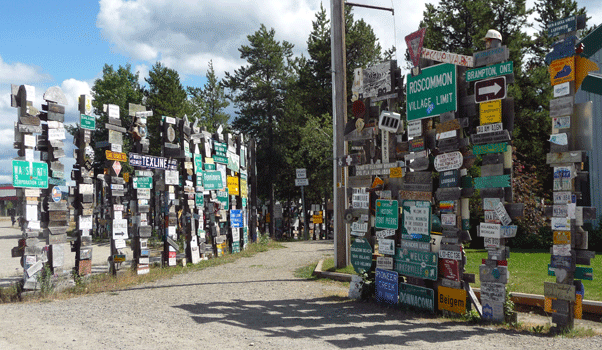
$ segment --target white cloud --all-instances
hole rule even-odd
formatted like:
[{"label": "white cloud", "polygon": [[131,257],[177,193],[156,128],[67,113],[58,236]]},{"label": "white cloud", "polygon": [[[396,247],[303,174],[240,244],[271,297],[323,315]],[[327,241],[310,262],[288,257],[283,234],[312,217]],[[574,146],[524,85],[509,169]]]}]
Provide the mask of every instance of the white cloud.
[{"label": "white cloud", "polygon": [[5,63],[0,55],[0,84],[6,83],[23,84],[46,81],[51,80],[51,76],[46,73],[42,73],[42,68],[18,62],[12,63]]},{"label": "white cloud", "polygon": [[141,84],[146,84],[145,80],[149,75],[149,66],[144,64],[139,64],[141,65],[137,65],[133,68],[133,72],[138,73],[138,82]]}]

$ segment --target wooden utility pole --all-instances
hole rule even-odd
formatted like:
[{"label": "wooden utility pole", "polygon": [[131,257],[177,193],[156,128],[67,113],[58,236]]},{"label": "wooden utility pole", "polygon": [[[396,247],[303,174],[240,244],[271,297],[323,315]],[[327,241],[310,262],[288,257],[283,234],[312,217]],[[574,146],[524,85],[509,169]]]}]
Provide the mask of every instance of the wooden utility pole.
[{"label": "wooden utility pole", "polygon": [[343,220],[344,212],[347,207],[345,177],[343,173],[343,168],[338,165],[337,159],[343,156],[346,152],[344,137],[344,130],[347,119],[346,72],[344,4],[343,0],[331,0],[331,43],[333,110],[333,167],[334,229],[335,268],[346,267],[349,263],[349,237],[346,226]]}]

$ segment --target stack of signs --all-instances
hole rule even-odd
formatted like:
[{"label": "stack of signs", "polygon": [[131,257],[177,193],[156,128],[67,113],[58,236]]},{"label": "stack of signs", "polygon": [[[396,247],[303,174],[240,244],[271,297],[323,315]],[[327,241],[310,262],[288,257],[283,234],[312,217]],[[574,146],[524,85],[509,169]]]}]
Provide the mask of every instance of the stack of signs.
[{"label": "stack of signs", "polygon": [[[177,231],[178,215],[177,217],[176,203],[180,203],[181,199],[177,194],[180,183],[180,174],[178,170],[166,169],[164,172],[164,204],[165,226],[163,259],[166,266],[176,266],[176,256],[179,249]],[[176,130],[178,127],[178,119],[166,116],[162,119],[163,133],[163,140],[162,151],[164,157],[179,159],[183,155],[183,151],[178,143],[176,143]]]},{"label": "stack of signs", "polygon": [[202,180],[203,158],[200,147],[202,140],[202,134],[196,122],[191,125],[192,132],[191,135],[190,152],[191,150],[193,168],[191,177],[193,184],[193,191],[188,194],[188,198],[192,197],[194,201],[194,205],[190,206],[192,208],[191,227],[197,228],[191,231],[190,241],[187,247],[187,256],[193,264],[197,264],[200,260],[203,253],[201,249],[204,245],[206,239],[205,237],[203,217],[204,217],[204,189]]},{"label": "stack of signs", "polygon": [[550,152],[547,156],[547,163],[552,167],[554,176],[553,191],[553,206],[546,208],[547,213],[550,217],[553,234],[553,246],[551,250],[550,273],[556,276],[556,283],[545,283],[544,294],[549,311],[553,312],[552,321],[559,327],[573,327],[575,318],[581,318],[581,306],[583,291],[581,281],[574,278],[593,278],[582,273],[585,268],[576,265],[589,265],[595,253],[587,251],[588,233],[582,229],[583,220],[596,219],[596,208],[578,207],[577,204],[587,205],[580,196],[579,189],[587,185],[587,177],[576,175],[581,171],[586,158],[585,153],[587,145],[578,135],[583,134],[583,130],[578,130],[581,120],[586,117],[575,103],[575,93],[587,72],[587,59],[576,54],[575,46],[578,39],[575,35],[580,28],[577,16],[572,16],[550,24],[548,28],[549,36],[559,38],[546,58],[554,93],[554,99],[550,101],[550,116],[552,120],[552,134],[550,138]]},{"label": "stack of signs", "polygon": [[31,101],[35,96],[35,87],[26,85],[17,86],[12,84],[11,106],[18,109],[18,120],[15,126],[14,141],[14,147],[18,149],[18,158],[12,160],[13,186],[18,189],[17,193],[20,194],[25,221],[22,226],[22,237],[19,241],[17,247],[12,248],[12,257],[22,258],[24,270],[24,280],[23,289],[28,290],[40,289],[37,280],[39,272],[48,258],[44,243],[39,240],[41,229],[40,217],[38,217],[41,192],[40,189],[48,189],[48,166],[47,162],[34,161],[34,150],[37,146],[35,134],[40,134],[42,129],[38,112],[33,106]]},{"label": "stack of signs", "polygon": [[240,190],[239,199],[242,212],[241,245],[241,249],[245,249],[249,241],[248,229],[249,217],[249,213],[247,201],[248,197],[247,172],[247,162],[246,158],[247,154],[246,148],[244,145],[245,138],[242,134],[238,136],[237,150],[238,152],[240,175],[239,186]]},{"label": "stack of signs", "polygon": [[108,132],[108,148],[105,152],[106,161],[106,165],[109,169],[106,179],[109,189],[109,200],[112,223],[111,227],[112,237],[111,243],[110,272],[116,274],[119,268],[126,258],[125,252],[123,250],[126,246],[126,239],[128,239],[128,222],[124,215],[125,206],[121,204],[126,192],[126,183],[123,177],[118,176],[123,175],[121,162],[127,162],[127,157],[123,150],[123,136],[127,131],[122,125],[119,106],[111,104],[103,106],[104,110],[108,117],[108,122],[104,124]]},{"label": "stack of signs", "polygon": [[[130,195],[132,208],[132,212],[136,216],[132,216],[133,238],[131,242],[133,254],[132,264],[137,274],[147,274],[150,270],[150,251],[148,247],[148,239],[152,233],[152,225],[149,224],[150,218],[150,199],[153,188],[153,172],[139,165],[134,166],[135,171],[130,189]],[[129,116],[132,117],[132,125],[130,132],[135,142],[134,147],[135,153],[141,155],[147,154],[149,149],[149,143],[147,129],[147,119],[153,115],[153,111],[146,111],[145,106],[129,103]],[[130,165],[132,160],[130,156]]]},{"label": "stack of signs", "polygon": [[191,151],[192,139],[192,126],[187,117],[178,120],[178,125],[181,143],[180,145],[183,157],[179,159],[179,169],[182,182],[178,188],[180,193],[178,195],[179,200],[178,211],[180,217],[182,232],[179,233],[184,236],[186,241],[186,251],[187,261],[192,262],[192,243],[198,244],[195,239],[193,243],[193,236],[196,236],[196,230],[195,221],[192,217],[193,211],[195,207],[195,189],[193,155]]},{"label": "stack of signs", "polygon": [[49,185],[45,195],[42,217],[42,226],[46,227],[45,234],[49,248],[49,266],[55,274],[62,274],[66,272],[60,269],[64,264],[64,243],[67,243],[68,214],[67,201],[62,199],[62,194],[65,183],[64,176],[64,166],[60,161],[65,155],[63,139],[65,139],[64,114],[67,101],[62,91],[57,87],[51,87],[44,94],[44,99],[47,104],[42,106],[44,112],[39,116],[47,123],[42,125],[42,134],[38,140],[38,148],[41,152],[41,159],[47,163],[50,173],[48,181]]},{"label": "stack of signs", "polygon": [[513,123],[514,111],[512,98],[506,98],[507,80],[512,81],[512,61],[505,61],[508,57],[508,49],[504,45],[475,53],[475,68],[466,72],[466,81],[474,84],[475,100],[478,104],[479,124],[476,129],[476,134],[472,134],[473,154],[480,156],[482,160],[480,177],[474,179],[474,188],[479,189],[483,205],[485,222],[478,227],[479,236],[484,238],[484,245],[488,252],[488,256],[480,267],[480,279],[482,288],[485,292],[481,294],[482,312],[483,318],[489,321],[504,322],[503,305],[505,301],[505,286],[508,277],[507,260],[509,249],[505,246],[506,238],[514,237],[517,227],[511,224],[511,220],[504,203],[512,203],[512,148],[508,145],[511,130],[506,128]]},{"label": "stack of signs", "polygon": [[79,100],[80,124],[74,136],[74,145],[79,148],[75,151],[77,159],[71,177],[76,183],[74,191],[74,203],[76,214],[75,215],[78,233],[78,237],[74,247],[76,254],[75,266],[77,273],[81,276],[87,275],[91,273],[92,261],[92,242],[91,231],[93,227],[94,195],[94,180],[93,182],[94,171],[92,166],[95,158],[95,151],[91,145],[92,139],[92,134],[96,128],[96,117],[90,116],[92,111],[91,97],[87,95],[80,95]]}]

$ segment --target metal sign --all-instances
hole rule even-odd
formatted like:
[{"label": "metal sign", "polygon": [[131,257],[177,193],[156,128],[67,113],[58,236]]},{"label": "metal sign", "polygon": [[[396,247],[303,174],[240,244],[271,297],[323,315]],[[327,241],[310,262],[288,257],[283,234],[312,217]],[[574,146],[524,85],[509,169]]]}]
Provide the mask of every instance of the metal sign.
[{"label": "metal sign", "polygon": [[227,185],[229,192],[229,194],[234,196],[238,196],[240,195],[239,186],[239,177],[237,176],[227,176]]},{"label": "metal sign", "polygon": [[350,248],[350,257],[351,263],[357,273],[361,274],[371,269],[372,263],[372,248],[368,242],[368,241],[362,238],[356,238],[354,242]]},{"label": "metal sign", "polygon": [[306,179],[307,177],[306,169],[304,168],[299,168],[297,169],[296,170],[296,179]]},{"label": "metal sign", "polygon": [[44,188],[48,188],[48,164],[41,162],[32,162],[17,160],[12,160],[13,178],[13,186],[16,187]]},{"label": "metal sign", "polygon": [[394,270],[403,275],[432,280],[437,280],[438,260],[437,253],[431,252],[427,252],[402,248],[403,249],[397,249],[394,259]]},{"label": "metal sign", "polygon": [[549,39],[550,38],[563,34],[575,31],[577,30],[577,16],[571,16],[549,23],[547,27],[548,35]]},{"label": "metal sign", "polygon": [[218,171],[205,171],[203,174],[203,181],[205,188],[205,190],[219,190],[223,188],[222,172]]},{"label": "metal sign", "polygon": [[[501,100],[492,100],[494,101],[479,103],[479,113],[480,121],[481,125],[495,123],[500,123],[502,115],[502,105]],[[491,130],[490,132],[498,131],[502,130],[501,128],[498,130]],[[482,133],[478,132],[480,134]]]},{"label": "metal sign", "polygon": [[431,221],[431,203],[427,201],[403,201],[403,215],[402,238],[412,240],[416,240],[426,242],[430,241]]},{"label": "metal sign", "polygon": [[295,186],[308,186],[309,184],[309,180],[306,178],[298,178],[296,179],[295,180]]},{"label": "metal sign", "polygon": [[129,153],[128,156],[130,165],[140,167],[154,169],[169,170],[173,170],[177,169],[177,160],[154,156],[144,155],[133,153]]},{"label": "metal sign", "polygon": [[434,164],[436,171],[440,172],[459,169],[462,167],[463,161],[463,154],[457,151],[455,152],[446,153],[435,156]]},{"label": "metal sign", "polygon": [[576,299],[576,288],[574,285],[553,283],[551,282],[544,282],[544,294],[545,296],[562,300],[575,301]]},{"label": "metal sign", "polygon": [[151,177],[133,177],[133,188],[136,189],[140,188],[141,189],[152,189],[153,187],[153,178]]},{"label": "metal sign", "polygon": [[398,200],[376,200],[376,208],[375,227],[383,229],[398,229]]},{"label": "metal sign", "polygon": [[408,131],[408,137],[412,138],[414,137],[418,137],[422,135],[422,122],[419,120],[416,120],[408,122],[407,133]]},{"label": "metal sign", "polygon": [[80,114],[80,127],[84,129],[95,130],[95,121],[96,123],[95,117],[86,115],[84,114]]},{"label": "metal sign", "polygon": [[575,58],[576,57],[572,56],[552,61],[548,67],[548,71],[550,75],[551,85],[555,85],[575,80]]},{"label": "metal sign", "polygon": [[443,286],[438,286],[438,310],[445,310],[460,314],[464,314],[466,311],[466,306],[467,294],[465,289],[459,289],[451,288]]},{"label": "metal sign", "polygon": [[506,78],[503,76],[484,80],[482,80],[475,82],[475,102],[479,103],[493,100],[497,100],[506,98]]},{"label": "metal sign", "polygon": [[375,282],[376,292],[375,296],[377,301],[384,302],[395,305],[397,304],[399,291],[398,290],[398,281],[399,277],[397,272],[385,270],[376,267],[375,274]]},{"label": "metal sign", "polygon": [[399,303],[404,306],[423,311],[434,312],[435,310],[435,298],[433,289],[417,286],[401,282],[399,285]]},{"label": "metal sign", "polygon": [[480,223],[479,228],[479,236],[482,237],[501,238],[501,225],[499,224],[487,223]]},{"label": "metal sign", "polygon": [[392,270],[393,268],[393,259],[392,257],[388,257],[378,256],[376,262],[376,267],[380,269],[388,270]]},{"label": "metal sign", "polygon": [[509,50],[505,45],[500,47],[493,48],[483,51],[477,52],[473,54],[474,62],[474,66],[477,67],[484,66],[506,61],[509,57]]},{"label": "metal sign", "polygon": [[469,70],[466,71],[466,82],[470,82],[509,74],[513,74],[513,62],[511,61],[501,63],[480,68]]},{"label": "metal sign", "polygon": [[237,210],[233,209],[231,210],[230,211],[230,217],[231,227],[236,228],[242,228],[244,225],[243,215],[243,211],[239,209]]},{"label": "metal sign", "polygon": [[415,68],[419,65],[419,62],[423,48],[423,42],[426,30],[426,28],[422,28],[406,36],[405,39],[412,62]]},{"label": "metal sign", "polygon": [[402,124],[401,119],[401,115],[397,113],[387,111],[383,111],[379,118],[379,129],[393,133],[396,133]]},{"label": "metal sign", "polygon": [[[450,259],[440,258],[439,263],[439,274],[445,278],[451,280],[459,282],[461,277],[460,265],[459,264],[458,259]],[[441,249],[440,251],[439,253],[441,253]]]},{"label": "metal sign", "polygon": [[456,86],[456,66],[445,63],[423,69],[421,74],[415,77],[411,75],[407,75],[407,120],[409,121],[426,118],[441,114],[450,111],[454,111],[457,109]]},{"label": "metal sign", "polygon": [[379,246],[379,250],[378,248],[380,254],[390,255],[394,255],[395,253],[395,240],[393,239],[379,239],[378,242]]},{"label": "metal sign", "polygon": [[422,58],[433,60],[439,62],[452,64],[460,66],[473,67],[474,65],[472,56],[469,56],[452,53],[439,51],[423,48],[422,53]]}]

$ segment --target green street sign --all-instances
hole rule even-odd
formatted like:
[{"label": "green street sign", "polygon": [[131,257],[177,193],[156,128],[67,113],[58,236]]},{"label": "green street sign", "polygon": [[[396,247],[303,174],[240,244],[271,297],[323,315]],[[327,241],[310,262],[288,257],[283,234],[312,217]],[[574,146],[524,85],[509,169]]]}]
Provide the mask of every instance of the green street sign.
[{"label": "green street sign", "polygon": [[510,175],[500,175],[496,176],[488,176],[475,178],[473,179],[474,183],[474,188],[476,189],[491,188],[495,188],[510,187],[511,180]]},{"label": "green street sign", "polygon": [[228,162],[228,158],[224,156],[214,155],[213,155],[212,159],[213,157],[214,162],[218,163],[227,164]]},{"label": "green street sign", "polygon": [[434,312],[435,298],[433,289],[407,284],[403,282],[399,284],[399,304],[403,305],[403,306],[422,311]]},{"label": "green street sign", "polygon": [[216,155],[224,157],[226,157],[227,148],[227,144],[226,143],[214,142],[214,149],[216,153]]},{"label": "green street sign", "polygon": [[501,153],[506,152],[508,143],[495,143],[495,144],[473,145],[473,154],[476,155],[486,154],[497,153]]},{"label": "green street sign", "polygon": [[194,154],[194,169],[197,174],[201,173],[203,169],[203,156],[200,154]]},{"label": "green street sign", "polygon": [[396,230],[398,227],[398,217],[399,219],[398,210],[398,200],[376,200],[376,208],[375,227],[382,229],[392,229]]},{"label": "green street sign", "polygon": [[402,250],[398,248],[394,257],[394,270],[403,275],[432,280],[437,280],[438,264],[438,257],[437,253],[412,250],[403,248]]},{"label": "green street sign", "polygon": [[133,188],[136,189],[152,189],[153,180],[152,177],[133,177]]},{"label": "green street sign", "polygon": [[232,253],[236,253],[240,252],[240,241],[236,241],[238,242],[232,242]]},{"label": "green street sign", "polygon": [[401,229],[402,239],[412,240],[426,242],[430,242],[431,222],[431,203],[427,201],[413,201],[405,200],[402,205],[402,220],[403,224]]},{"label": "green street sign", "polygon": [[240,205],[244,208],[248,207],[247,206],[247,199],[248,198],[244,197],[242,199],[242,205]]},{"label": "green street sign", "polygon": [[211,164],[205,163],[204,165],[204,169],[207,170],[216,170],[216,166],[215,164]]},{"label": "green street sign", "polygon": [[511,61],[501,63],[497,64],[479,68],[468,70],[466,72],[466,81],[470,82],[490,78],[498,76],[505,75],[513,73],[513,62]]},{"label": "green street sign", "polygon": [[223,188],[224,188],[222,177],[222,173],[219,171],[205,171],[203,174],[203,181],[205,189],[206,190],[219,190]]},{"label": "green street sign", "polygon": [[[583,267],[577,266],[575,269],[574,274],[574,278],[584,280],[593,280],[593,268],[587,267]],[[553,268],[551,264],[548,264],[548,275],[551,276],[555,276],[555,268]]]},{"label": "green street sign", "polygon": [[80,124],[81,128],[92,130],[96,129],[95,125],[96,121],[94,116],[89,116],[84,114],[80,114]]},{"label": "green street sign", "polygon": [[203,181],[202,170],[201,173],[197,173],[196,180],[196,187],[203,187]]},{"label": "green street sign", "polygon": [[18,160],[12,160],[13,176],[13,186],[16,187],[41,188],[48,188],[48,164],[43,162],[33,162]]},{"label": "green street sign", "polygon": [[195,196],[195,206],[199,208],[203,207],[204,205],[204,197],[203,193],[196,193]]},{"label": "green street sign", "polygon": [[457,109],[456,78],[456,65],[445,63],[423,69],[420,75],[414,76],[410,74],[407,77],[407,120],[409,121],[432,117],[450,111],[454,111]]},{"label": "green street sign", "polygon": [[357,273],[361,274],[367,271],[369,271],[372,266],[372,255],[373,251],[368,241],[362,238],[356,238],[354,242],[350,248],[350,257],[351,263]]},{"label": "green street sign", "polygon": [[227,210],[229,210],[229,199],[228,190],[226,187],[224,191],[217,191],[217,197],[218,201],[222,204],[222,209]]}]

